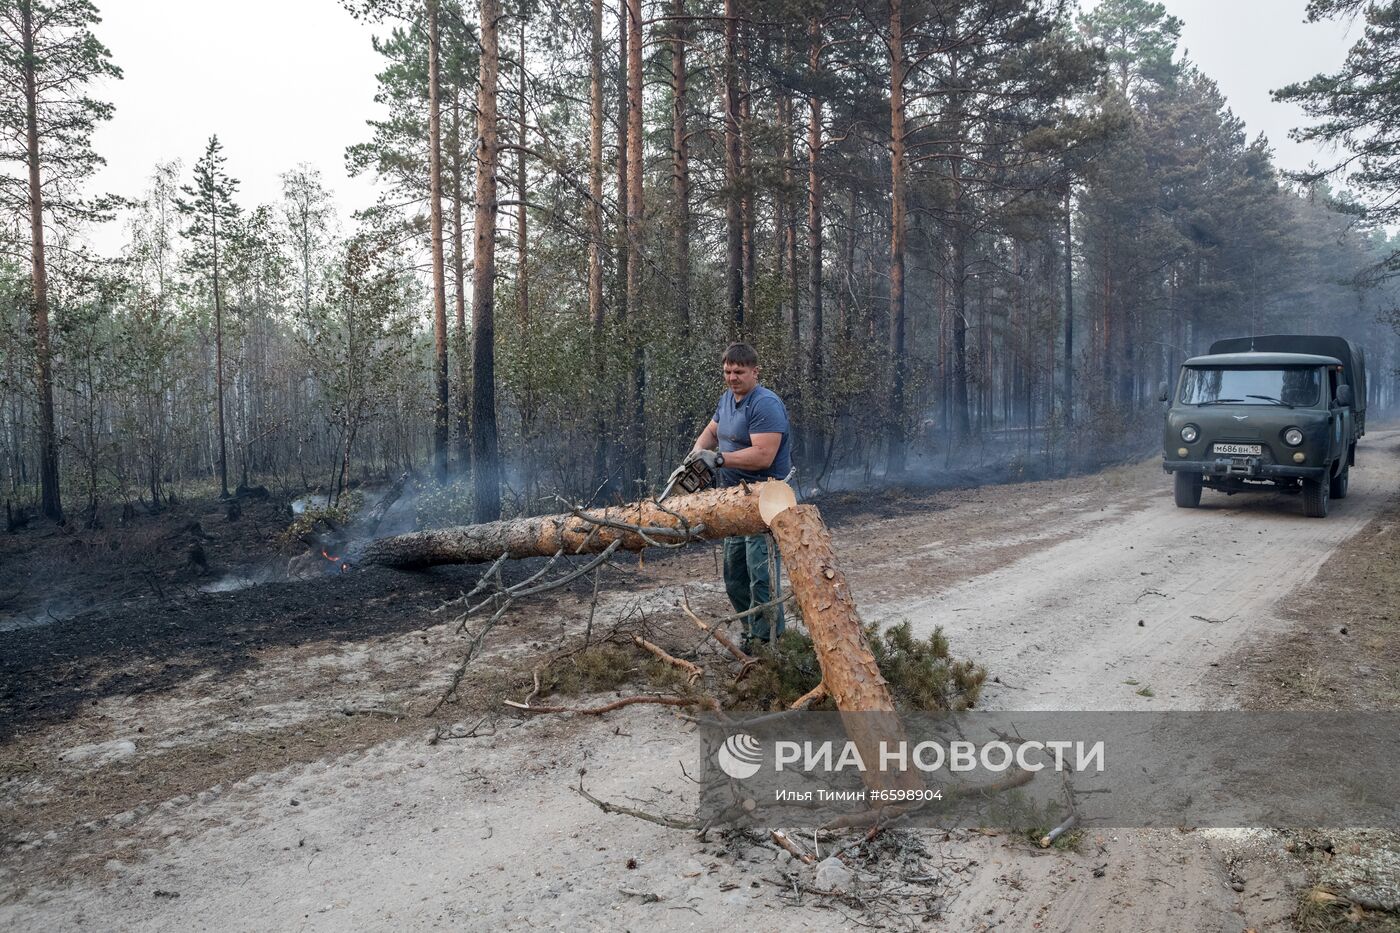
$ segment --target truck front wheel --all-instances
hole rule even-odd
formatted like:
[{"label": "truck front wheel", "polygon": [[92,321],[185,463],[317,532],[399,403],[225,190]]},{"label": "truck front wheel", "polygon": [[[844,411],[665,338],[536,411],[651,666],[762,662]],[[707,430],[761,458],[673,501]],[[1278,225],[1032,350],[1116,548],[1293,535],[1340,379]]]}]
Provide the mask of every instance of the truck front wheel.
[{"label": "truck front wheel", "polygon": [[1349,466],[1344,465],[1339,473],[1331,478],[1329,492],[1331,499],[1345,499],[1347,495],[1349,486]]},{"label": "truck front wheel", "polygon": [[1303,479],[1303,497],[1304,513],[1307,517],[1320,518],[1328,516],[1331,483],[1327,477],[1319,480]]},{"label": "truck front wheel", "polygon": [[1194,508],[1200,505],[1203,485],[1202,475],[1198,473],[1176,472],[1174,476],[1174,499],[1177,506],[1183,508]]}]

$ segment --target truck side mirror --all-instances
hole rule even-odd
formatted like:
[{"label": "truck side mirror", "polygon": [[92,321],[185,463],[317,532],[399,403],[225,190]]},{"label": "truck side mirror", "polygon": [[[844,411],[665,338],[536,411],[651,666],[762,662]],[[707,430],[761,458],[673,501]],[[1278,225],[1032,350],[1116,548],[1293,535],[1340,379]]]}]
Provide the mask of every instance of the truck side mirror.
[{"label": "truck side mirror", "polygon": [[1169,398],[1168,384],[1166,381],[1162,381],[1159,385],[1159,401],[1163,402],[1167,402]]},{"label": "truck side mirror", "polygon": [[1336,390],[1336,400],[1339,405],[1345,407],[1351,407],[1354,401],[1353,392],[1351,385],[1345,383],[1338,386]]}]

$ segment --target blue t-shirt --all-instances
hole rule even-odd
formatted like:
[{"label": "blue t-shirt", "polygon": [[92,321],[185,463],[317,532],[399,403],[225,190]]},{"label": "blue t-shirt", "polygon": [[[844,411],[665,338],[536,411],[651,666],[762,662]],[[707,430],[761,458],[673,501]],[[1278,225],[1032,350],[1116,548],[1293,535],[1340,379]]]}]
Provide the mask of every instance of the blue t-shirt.
[{"label": "blue t-shirt", "polygon": [[719,470],[718,484],[725,487],[737,485],[741,480],[756,482],[771,478],[784,479],[791,470],[789,419],[783,402],[774,392],[760,385],[736,403],[733,390],[726,390],[719,401],[714,416],[718,426],[719,450],[725,454],[752,446],[751,435],[759,433],[781,433],[782,437],[778,451],[771,465],[765,470],[755,472],[725,467]]}]

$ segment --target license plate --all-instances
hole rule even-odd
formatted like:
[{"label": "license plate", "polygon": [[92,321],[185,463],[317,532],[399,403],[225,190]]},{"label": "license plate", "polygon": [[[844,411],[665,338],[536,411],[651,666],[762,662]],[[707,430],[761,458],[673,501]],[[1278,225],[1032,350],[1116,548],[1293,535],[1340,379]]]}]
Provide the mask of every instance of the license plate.
[{"label": "license plate", "polygon": [[1254,444],[1228,444],[1216,443],[1213,449],[1216,454],[1239,455],[1260,455],[1262,452],[1262,445]]}]

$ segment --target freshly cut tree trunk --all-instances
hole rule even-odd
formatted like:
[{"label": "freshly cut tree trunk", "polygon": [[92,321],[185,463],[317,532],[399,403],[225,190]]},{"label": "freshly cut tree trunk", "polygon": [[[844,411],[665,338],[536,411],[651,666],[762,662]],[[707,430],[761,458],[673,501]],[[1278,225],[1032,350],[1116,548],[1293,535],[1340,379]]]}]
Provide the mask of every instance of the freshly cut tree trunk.
[{"label": "freshly cut tree trunk", "polygon": [[844,574],[836,567],[831,537],[815,506],[801,505],[784,510],[772,519],[771,525],[804,622],[814,642],[823,674],[822,683],[839,708],[892,712],[894,703],[872,654]]},{"label": "freshly cut tree trunk", "polygon": [[[552,555],[561,549],[570,554],[598,553],[619,539],[624,550],[641,550],[656,543],[675,543],[689,526],[697,538],[710,539],[758,534],[767,530],[757,507],[763,484],[702,491],[693,495],[668,499],[663,505],[648,501],[584,512],[594,522],[569,513],[411,533],[370,542],[359,562],[361,566],[376,565],[408,569],[441,564],[491,562],[507,552],[514,559]],[[650,542],[639,533],[607,524],[646,528]]]},{"label": "freshly cut tree trunk", "polygon": [[[843,727],[869,767],[864,773],[865,784],[876,789],[914,789],[923,786],[917,772],[885,772],[873,765],[881,761],[881,745],[892,747],[906,738],[887,684],[877,666],[844,574],[837,566],[830,535],[815,505],[794,505],[773,515],[769,521],[802,614],[802,618],[813,641],[822,674],[821,684],[842,715]],[[877,802],[870,809],[881,809]]]}]

